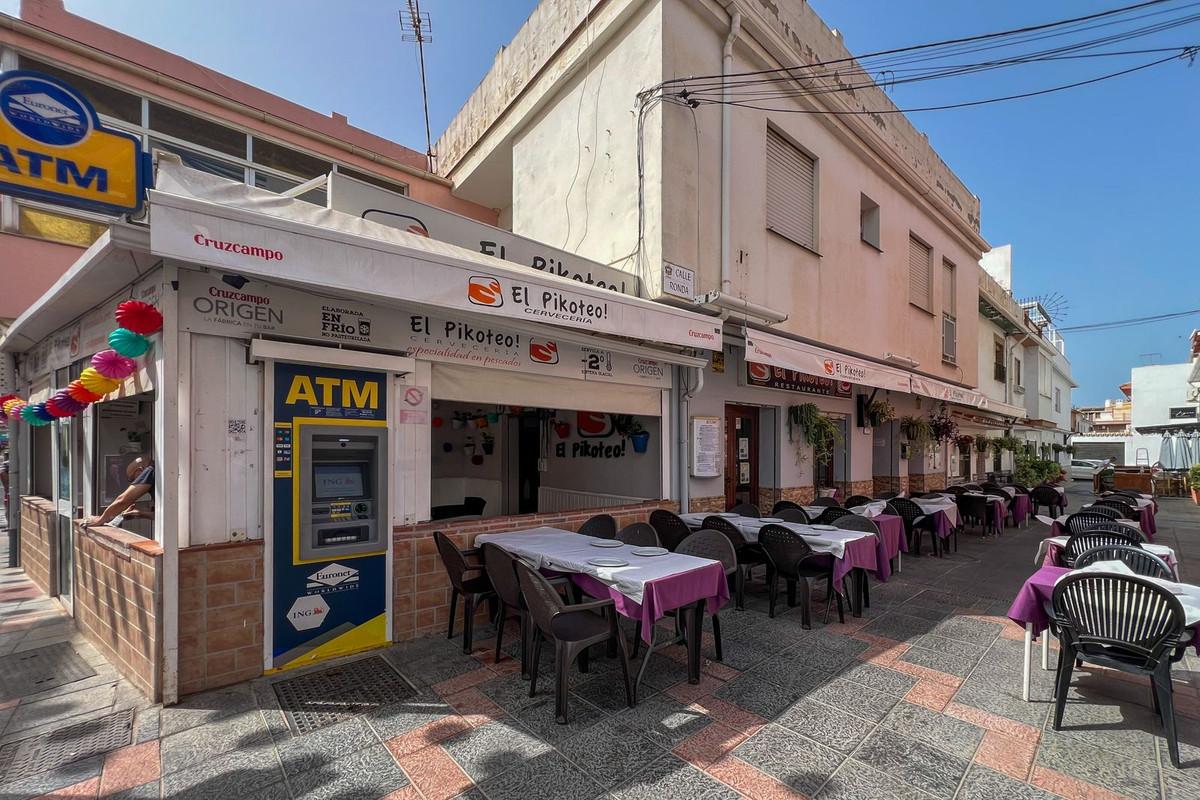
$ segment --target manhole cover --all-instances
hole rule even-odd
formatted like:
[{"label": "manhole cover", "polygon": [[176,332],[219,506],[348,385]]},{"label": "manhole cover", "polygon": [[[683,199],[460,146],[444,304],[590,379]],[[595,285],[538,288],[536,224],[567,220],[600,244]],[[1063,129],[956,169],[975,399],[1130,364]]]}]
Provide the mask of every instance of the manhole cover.
[{"label": "manhole cover", "polygon": [[19,697],[40,692],[96,675],[96,673],[69,643],[63,642],[14,654],[0,658],[0,699]]},{"label": "manhole cover", "polygon": [[380,707],[410,699],[416,695],[416,691],[383,657],[375,656],[340,665],[276,683],[273,688],[292,729],[298,734],[304,734]]},{"label": "manhole cover", "polygon": [[0,748],[0,782],[5,783],[51,770],[68,763],[131,745],[133,710],[124,710],[119,712],[72,725],[48,733],[11,743]]}]

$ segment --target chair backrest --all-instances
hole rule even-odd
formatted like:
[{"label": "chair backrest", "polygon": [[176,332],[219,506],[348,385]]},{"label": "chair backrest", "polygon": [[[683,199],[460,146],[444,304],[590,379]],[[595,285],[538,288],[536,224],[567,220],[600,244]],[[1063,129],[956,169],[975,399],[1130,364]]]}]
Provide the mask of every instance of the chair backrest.
[{"label": "chair backrest", "polygon": [[440,531],[434,531],[433,536],[438,552],[452,585],[461,591],[463,574],[470,569],[465,557],[448,537]]},{"label": "chair backrest", "polygon": [[778,516],[780,511],[787,509],[791,509],[802,508],[798,504],[792,501],[784,500],[780,500],[773,505],[771,512],[772,516]]},{"label": "chair backrest", "polygon": [[775,515],[789,523],[806,524],[810,524],[810,519],[806,511],[802,508],[786,508],[781,510]]},{"label": "chair backrest", "polygon": [[477,516],[482,515],[487,503],[487,499],[477,496],[466,496],[463,503],[464,515],[473,516]]},{"label": "chair backrest", "polygon": [[1074,513],[1067,517],[1064,526],[1069,533],[1081,533],[1088,530],[1097,529],[1097,525],[1112,521],[1115,517],[1091,509],[1087,509]]},{"label": "chair backrest", "polygon": [[676,550],[680,542],[691,535],[692,531],[680,517],[665,509],[657,509],[649,515],[649,524],[657,533],[662,546],[672,551]]},{"label": "chair backrest", "polygon": [[880,500],[890,500],[899,496],[899,492],[891,491],[886,491],[875,494],[875,499]]},{"label": "chair backrest", "polygon": [[522,594],[515,567],[515,559],[510,553],[494,543],[484,543],[481,547],[485,569],[494,588],[501,601],[511,608],[522,608]]},{"label": "chair backrest", "polygon": [[1090,530],[1070,535],[1064,547],[1059,559],[1062,566],[1069,567],[1074,567],[1076,558],[1081,554],[1093,548],[1115,545],[1127,545],[1140,547],[1140,543],[1116,531],[1098,530]]},{"label": "chair backrest", "polygon": [[961,513],[965,516],[978,520],[987,520],[989,512],[989,500],[984,496],[963,493],[956,496],[955,501]]},{"label": "chair backrest", "polygon": [[1122,518],[1131,519],[1137,519],[1139,515],[1134,505],[1116,497],[1116,495],[1108,498],[1104,498],[1097,500],[1092,503],[1092,508],[1108,508],[1119,512]]},{"label": "chair backrest", "polygon": [[581,525],[578,531],[579,534],[600,538],[609,539],[615,538],[618,528],[615,518],[607,514],[599,514],[590,518]]},{"label": "chair backrest", "polygon": [[843,507],[848,508],[852,508],[865,505],[871,502],[871,498],[865,495],[853,495],[846,500]]},{"label": "chair backrest", "polygon": [[982,491],[982,486],[977,483],[967,483],[963,484],[964,488],[969,491]]},{"label": "chair backrest", "polygon": [[1030,495],[1030,490],[1026,487],[1022,486],[1018,484],[1013,484],[1012,487],[1016,494],[1023,495]]},{"label": "chair backrest", "polygon": [[840,517],[831,524],[840,529],[847,530],[873,533],[879,539],[880,532],[877,524],[871,518],[852,513],[851,514]]},{"label": "chair backrest", "polygon": [[990,490],[1000,491],[1001,487],[997,483],[990,481],[986,481],[980,484],[981,489],[985,491]]},{"label": "chair backrest", "polygon": [[553,617],[565,607],[565,602],[561,596],[539,571],[523,561],[517,560],[515,566],[524,601],[535,623],[542,632],[553,635],[552,626]]},{"label": "chair backrest", "polygon": [[734,506],[730,511],[742,516],[757,518],[761,516],[761,511],[756,505],[749,503],[741,503]]},{"label": "chair backrest", "polygon": [[1125,514],[1121,510],[1105,506],[1091,506],[1082,510],[1103,516],[1106,518],[1115,520],[1125,518]]},{"label": "chair backrest", "polygon": [[657,532],[649,523],[637,522],[625,527],[618,532],[616,538],[627,544],[640,547],[661,546]]},{"label": "chair backrest", "polygon": [[1125,495],[1135,499],[1142,497],[1142,493],[1132,489],[1117,489],[1113,492],[1116,494]]},{"label": "chair backrest", "polygon": [[675,552],[686,555],[709,559],[720,562],[728,575],[737,570],[737,558],[733,543],[721,531],[702,529],[691,534],[681,542]]},{"label": "chair backrest", "polygon": [[1073,566],[1077,570],[1096,562],[1107,561],[1120,561],[1124,563],[1138,575],[1175,581],[1175,576],[1167,563],[1161,557],[1138,546],[1121,544],[1119,545],[1106,545],[1094,547],[1081,553],[1075,557]]},{"label": "chair backrest", "polygon": [[1139,665],[1143,670],[1154,670],[1163,658],[1169,658],[1177,647],[1185,626],[1185,617],[1181,601],[1165,588],[1143,577],[1103,573],[1075,572],[1061,578],[1053,590],[1052,605],[1064,639],[1084,655],[1104,655]]},{"label": "chair backrest", "polygon": [[808,504],[809,506],[824,507],[830,507],[839,505],[838,501],[834,498],[830,497],[818,497]]},{"label": "chair backrest", "polygon": [[925,513],[916,503],[909,499],[896,497],[890,500],[888,504],[896,515],[901,517],[904,521],[906,533],[910,533],[914,522]]},{"label": "chair backrest", "polygon": [[810,545],[798,534],[780,525],[768,524],[759,529],[758,541],[773,569],[783,577],[796,576],[799,562],[814,553]]},{"label": "chair backrest", "polygon": [[1145,543],[1146,539],[1140,528],[1134,528],[1133,526],[1114,520],[1105,520],[1100,522],[1096,522],[1084,532],[1095,530],[1114,532],[1126,537],[1131,541],[1140,544]]},{"label": "chair backrest", "polygon": [[839,518],[849,515],[853,515],[853,513],[847,509],[836,506],[830,506],[825,508],[819,516],[813,520],[813,524],[829,525]]},{"label": "chair backrest", "polygon": [[724,535],[736,549],[743,547],[748,543],[743,533],[731,522],[726,518],[714,515],[710,515],[702,521],[702,529],[718,531]]},{"label": "chair backrest", "polygon": [[1030,492],[1032,500],[1035,504],[1049,506],[1060,507],[1064,505],[1063,497],[1054,488],[1046,486],[1036,486]]},{"label": "chair backrest", "polygon": [[966,487],[961,485],[952,485],[946,487],[945,492],[950,493],[957,495],[961,494],[967,491]]}]

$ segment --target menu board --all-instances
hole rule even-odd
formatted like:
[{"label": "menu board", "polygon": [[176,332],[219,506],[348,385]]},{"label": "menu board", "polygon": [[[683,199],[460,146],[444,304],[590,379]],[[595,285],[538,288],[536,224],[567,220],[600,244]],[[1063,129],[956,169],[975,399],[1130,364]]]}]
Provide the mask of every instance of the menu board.
[{"label": "menu board", "polygon": [[691,476],[704,478],[721,477],[724,453],[723,452],[722,419],[716,416],[693,416],[691,420],[691,451],[692,455]]}]

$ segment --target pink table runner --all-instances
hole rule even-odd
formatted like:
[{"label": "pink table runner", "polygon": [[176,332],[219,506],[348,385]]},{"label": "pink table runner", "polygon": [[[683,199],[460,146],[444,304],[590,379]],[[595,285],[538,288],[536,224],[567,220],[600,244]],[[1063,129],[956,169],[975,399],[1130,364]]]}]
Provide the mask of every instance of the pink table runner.
[{"label": "pink table runner", "polygon": [[728,602],[730,595],[724,570],[720,563],[714,562],[703,567],[645,583],[642,603],[638,603],[612,587],[589,575],[578,573],[570,575],[573,582],[589,595],[599,598],[611,598],[617,611],[624,616],[642,622],[642,640],[651,645],[655,622],[669,611],[681,608],[703,599],[707,613],[715,613]]},{"label": "pink table runner", "polygon": [[900,552],[908,552],[908,545],[902,518],[892,515],[882,514],[871,519],[879,526],[881,536],[877,541],[876,564],[875,574],[881,582],[886,582],[891,574],[891,559],[895,558]]},{"label": "pink table runner", "polygon": [[1155,516],[1152,506],[1148,505],[1140,509],[1140,517],[1139,521],[1142,531],[1146,534],[1147,538],[1152,540],[1154,536],[1157,532]]},{"label": "pink table runner", "polygon": [[1044,605],[1050,601],[1056,581],[1060,576],[1072,571],[1066,568],[1055,566],[1043,566],[1027,579],[1011,605],[1007,615],[1009,619],[1021,626],[1030,625],[1035,637],[1041,634],[1049,625]]},{"label": "pink table runner", "polygon": [[1013,498],[1012,512],[1015,525],[1020,525],[1030,516],[1031,508],[1031,499],[1029,495],[1020,494],[1016,494]]}]

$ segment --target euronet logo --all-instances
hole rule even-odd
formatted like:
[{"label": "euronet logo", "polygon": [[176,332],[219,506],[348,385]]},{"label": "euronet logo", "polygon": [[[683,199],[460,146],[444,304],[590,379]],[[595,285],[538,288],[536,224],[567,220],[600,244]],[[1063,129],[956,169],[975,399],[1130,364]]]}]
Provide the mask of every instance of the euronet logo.
[{"label": "euronet logo", "polygon": [[56,121],[79,126],[82,122],[78,112],[56,101],[45,93],[13,95],[9,101],[9,107],[15,111],[23,111],[31,113],[47,121]]},{"label": "euronet logo", "polygon": [[226,241],[209,238],[202,233],[198,233],[193,236],[193,240],[196,245],[217,250],[255,257],[267,261],[284,261],[284,255],[281,251],[238,242]]}]

